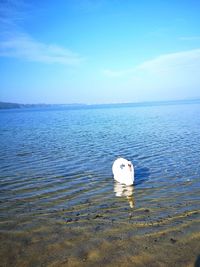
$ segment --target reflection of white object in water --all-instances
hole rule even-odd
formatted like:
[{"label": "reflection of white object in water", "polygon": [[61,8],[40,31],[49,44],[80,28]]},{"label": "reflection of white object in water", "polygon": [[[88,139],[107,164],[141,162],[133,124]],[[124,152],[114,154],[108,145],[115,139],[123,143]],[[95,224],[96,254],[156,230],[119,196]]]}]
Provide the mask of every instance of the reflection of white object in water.
[{"label": "reflection of white object in water", "polygon": [[127,185],[132,185],[134,181],[134,169],[132,164],[131,161],[129,161],[123,158],[119,158],[115,160],[113,164],[112,169],[114,177],[114,179],[120,183]]},{"label": "reflection of white object in water", "polygon": [[134,206],[133,190],[133,186],[129,185],[129,186],[116,182],[114,185],[114,191],[116,196],[119,197],[126,197],[128,200],[130,207],[133,208]]}]

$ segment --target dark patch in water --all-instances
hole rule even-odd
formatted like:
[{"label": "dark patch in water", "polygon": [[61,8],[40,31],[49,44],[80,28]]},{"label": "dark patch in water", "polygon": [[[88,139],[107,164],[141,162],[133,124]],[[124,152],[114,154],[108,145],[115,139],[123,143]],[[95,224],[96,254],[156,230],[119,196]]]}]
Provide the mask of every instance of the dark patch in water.
[{"label": "dark patch in water", "polygon": [[150,210],[149,209],[145,209],[144,212],[150,212]]},{"label": "dark patch in water", "polygon": [[16,156],[23,157],[28,156],[32,154],[31,152],[20,152],[16,154]]},{"label": "dark patch in water", "polygon": [[200,255],[199,255],[196,260],[194,266],[195,267],[200,267]]},{"label": "dark patch in water", "polygon": [[148,180],[150,176],[150,172],[149,168],[145,167],[136,167],[135,170],[135,180],[134,185],[136,186],[141,184]]},{"label": "dark patch in water", "polygon": [[177,240],[173,238],[170,238],[171,243],[173,243],[173,244],[177,242]]}]

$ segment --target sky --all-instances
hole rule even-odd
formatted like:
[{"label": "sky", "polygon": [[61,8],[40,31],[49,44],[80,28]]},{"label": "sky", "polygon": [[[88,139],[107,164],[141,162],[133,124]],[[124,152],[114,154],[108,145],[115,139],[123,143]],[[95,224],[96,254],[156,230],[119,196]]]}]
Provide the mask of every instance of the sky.
[{"label": "sky", "polygon": [[84,103],[88,104],[136,102],[200,98],[200,1],[196,0],[139,0],[50,0],[46,1],[0,0],[0,101],[19,103],[47,103],[51,104]]}]

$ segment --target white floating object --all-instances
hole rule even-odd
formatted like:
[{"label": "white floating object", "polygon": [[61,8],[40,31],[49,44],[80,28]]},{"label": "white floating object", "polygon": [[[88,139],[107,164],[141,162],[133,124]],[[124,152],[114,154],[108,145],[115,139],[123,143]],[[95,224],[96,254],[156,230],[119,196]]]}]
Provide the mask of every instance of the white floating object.
[{"label": "white floating object", "polygon": [[133,164],[129,161],[123,158],[119,158],[115,160],[113,164],[112,169],[114,177],[115,180],[122,184],[128,185],[132,185],[134,181],[134,169]]}]

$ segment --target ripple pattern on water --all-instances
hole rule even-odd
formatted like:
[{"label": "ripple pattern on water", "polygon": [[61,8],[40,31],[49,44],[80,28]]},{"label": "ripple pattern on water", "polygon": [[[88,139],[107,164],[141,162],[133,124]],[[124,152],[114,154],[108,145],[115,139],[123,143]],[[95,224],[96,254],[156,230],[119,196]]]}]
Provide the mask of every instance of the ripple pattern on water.
[{"label": "ripple pattern on water", "polygon": [[[0,231],[4,245],[3,252],[6,265],[10,259],[5,250],[14,244],[20,250],[23,246],[24,239],[29,231],[33,252],[35,239],[42,240],[51,252],[50,244],[55,237],[49,238],[43,236],[46,230],[51,235],[59,225],[61,230],[56,238],[61,235],[74,238],[70,244],[60,244],[60,252],[65,246],[74,258],[69,260],[66,267],[72,263],[79,266],[84,266],[84,261],[77,260],[85,253],[92,263],[106,263],[96,254],[104,252],[106,245],[112,251],[110,243],[117,249],[114,244],[120,237],[127,246],[125,239],[135,243],[141,248],[141,242],[151,242],[156,234],[157,240],[161,240],[163,246],[168,245],[165,241],[166,236],[171,245],[177,244],[174,236],[178,236],[180,247],[184,244],[187,249],[185,236],[187,234],[190,246],[198,240],[200,213],[200,165],[199,161],[200,149],[200,104],[189,105],[156,106],[112,108],[80,109],[74,110],[64,109],[5,111],[0,113],[0,216],[1,220]],[[131,160],[135,167],[135,183],[133,187],[129,188],[117,185],[113,180],[111,170],[112,164],[117,156],[123,156]],[[95,251],[90,255],[75,247],[76,242],[75,231],[83,242],[89,240],[99,248],[99,252]],[[60,259],[55,258],[49,261],[47,255],[43,262],[60,266],[63,258],[67,258],[58,252]],[[21,257],[24,261],[13,261],[13,266],[23,264],[27,260],[27,255]],[[128,259],[133,252],[130,248],[126,258]],[[146,259],[147,263],[152,261],[149,253]],[[131,239],[136,236],[137,243]],[[33,257],[38,258],[35,251]],[[190,258],[188,253],[188,263]]]}]

